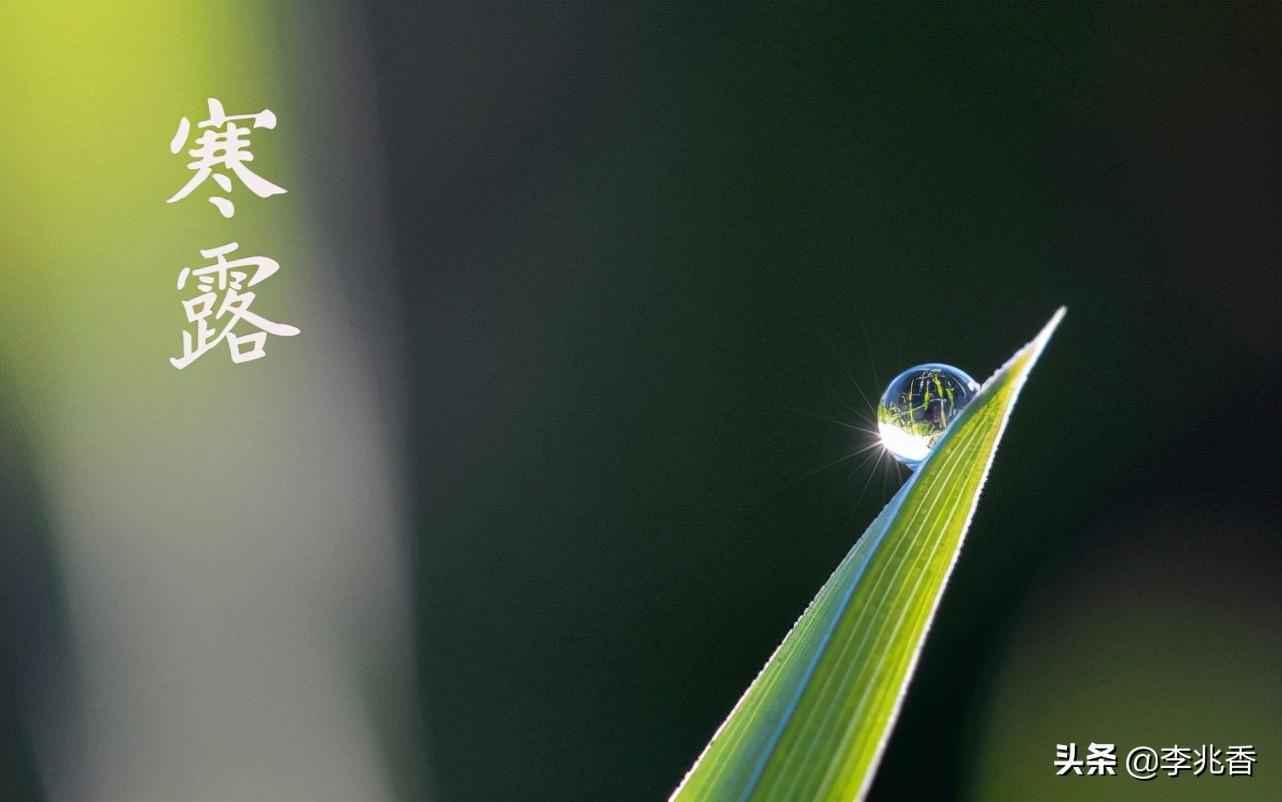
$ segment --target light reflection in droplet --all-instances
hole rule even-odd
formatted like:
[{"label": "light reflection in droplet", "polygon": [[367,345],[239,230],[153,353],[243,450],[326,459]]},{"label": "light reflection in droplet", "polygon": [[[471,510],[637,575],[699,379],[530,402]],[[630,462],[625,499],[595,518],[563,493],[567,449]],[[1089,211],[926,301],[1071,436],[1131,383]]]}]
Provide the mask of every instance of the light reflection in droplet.
[{"label": "light reflection in droplet", "polygon": [[950,424],[979,390],[979,386],[969,375],[957,368],[942,363],[928,363],[909,368],[894,378],[881,397],[877,412],[878,431],[883,445],[899,462],[914,468],[924,460]]}]

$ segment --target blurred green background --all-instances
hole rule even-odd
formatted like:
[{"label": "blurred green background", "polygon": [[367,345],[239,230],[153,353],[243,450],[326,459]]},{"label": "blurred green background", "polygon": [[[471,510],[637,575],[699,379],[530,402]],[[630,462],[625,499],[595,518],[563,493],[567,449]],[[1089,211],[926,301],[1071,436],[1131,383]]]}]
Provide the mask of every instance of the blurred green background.
[{"label": "blurred green background", "polygon": [[[1278,481],[1279,13],[1278,5],[738,5],[367,4],[6,5],[0,14],[0,195],[5,433],[0,782],[13,798],[376,798],[620,800],[664,798],[898,480],[895,469],[850,458],[871,418],[863,399],[911,363],[948,361],[983,379],[1063,303],[1070,312],[1015,411],[871,799],[1275,799],[1282,795],[1282,608]],[[230,230],[283,263],[257,302],[304,331],[250,366],[207,357],[181,374],[169,367],[182,321],[172,282],[180,266]],[[162,203],[186,177],[165,148],[179,116],[201,114],[207,95],[245,111],[272,106],[282,125],[255,138],[256,166],[291,194],[240,206],[231,222],[197,199],[180,209]],[[1255,777],[1054,777],[1056,743],[1255,745]],[[236,537],[201,492],[213,481],[234,500]],[[246,706],[264,698],[279,706],[267,724]],[[80,753],[95,757],[73,783],[64,777]],[[308,716],[318,698],[347,700]]]}]

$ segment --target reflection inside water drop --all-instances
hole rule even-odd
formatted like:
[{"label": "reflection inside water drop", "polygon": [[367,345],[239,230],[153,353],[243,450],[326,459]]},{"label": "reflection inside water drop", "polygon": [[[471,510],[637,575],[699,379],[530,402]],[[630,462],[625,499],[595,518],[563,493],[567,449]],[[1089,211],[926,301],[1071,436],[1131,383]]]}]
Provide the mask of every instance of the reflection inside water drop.
[{"label": "reflection inside water drop", "polygon": [[878,431],[884,447],[900,462],[914,468],[922,462],[953,420],[978,392],[979,386],[969,375],[955,367],[939,363],[929,363],[912,367],[895,377],[882,395],[877,411]]}]

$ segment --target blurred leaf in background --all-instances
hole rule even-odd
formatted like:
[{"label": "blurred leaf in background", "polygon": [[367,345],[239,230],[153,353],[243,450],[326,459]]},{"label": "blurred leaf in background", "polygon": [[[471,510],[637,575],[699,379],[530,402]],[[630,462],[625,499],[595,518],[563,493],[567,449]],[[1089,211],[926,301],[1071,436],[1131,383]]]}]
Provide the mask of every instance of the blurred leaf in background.
[{"label": "blurred leaf in background", "polygon": [[[6,596],[6,656],[13,669],[3,693],[16,712],[3,726],[33,760],[41,792],[55,799],[388,799],[415,786],[426,763],[418,736],[403,487],[402,421],[383,389],[395,380],[394,309],[348,289],[346,276],[359,269],[370,287],[386,269],[377,235],[380,206],[368,183],[371,122],[353,98],[366,90],[341,12],[282,4],[137,2],[9,2],[0,7],[0,266],[0,362],[7,430],[5,473],[21,500],[2,500],[16,524],[0,545],[23,570],[21,592]],[[230,243],[280,262],[281,271],[257,288],[255,311],[299,325],[306,335],[273,342],[265,359],[234,365],[221,349],[180,372],[170,365],[186,322],[175,285],[181,267],[201,264],[200,251]],[[290,192],[260,199],[240,189],[234,218],[226,219],[201,196],[165,203],[192,175],[168,146],[181,117],[202,118],[208,97],[219,97],[231,113],[273,109],[277,128],[253,140],[254,167]]]}]

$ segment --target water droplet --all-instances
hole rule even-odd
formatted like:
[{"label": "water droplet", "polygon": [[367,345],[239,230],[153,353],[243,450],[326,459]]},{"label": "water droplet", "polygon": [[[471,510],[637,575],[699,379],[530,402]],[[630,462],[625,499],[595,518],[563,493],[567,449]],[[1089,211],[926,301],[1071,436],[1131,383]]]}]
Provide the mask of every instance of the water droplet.
[{"label": "water droplet", "polygon": [[930,363],[912,367],[895,377],[882,395],[877,411],[878,429],[884,447],[900,462],[914,468],[923,461],[954,419],[979,391],[979,385],[965,372],[946,364]]}]

